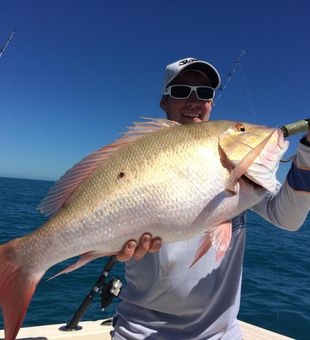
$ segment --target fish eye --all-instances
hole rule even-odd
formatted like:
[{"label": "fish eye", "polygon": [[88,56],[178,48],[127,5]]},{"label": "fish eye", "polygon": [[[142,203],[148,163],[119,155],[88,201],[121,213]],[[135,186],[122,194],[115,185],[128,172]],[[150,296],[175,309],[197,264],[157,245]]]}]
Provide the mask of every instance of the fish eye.
[{"label": "fish eye", "polygon": [[235,129],[236,127],[237,131],[244,132],[246,131],[246,129],[244,125],[240,123],[238,124],[236,124]]}]

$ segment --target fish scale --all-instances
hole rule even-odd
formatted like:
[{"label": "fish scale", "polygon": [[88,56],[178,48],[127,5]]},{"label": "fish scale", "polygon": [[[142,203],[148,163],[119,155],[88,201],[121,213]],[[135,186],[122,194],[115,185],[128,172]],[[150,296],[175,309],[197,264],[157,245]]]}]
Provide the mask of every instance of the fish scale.
[{"label": "fish scale", "polygon": [[[164,241],[176,241],[174,236],[175,230],[169,226],[175,225],[175,220],[179,220],[183,233],[178,235],[183,238],[187,238],[186,229],[198,213],[197,209],[201,209],[207,196],[212,195],[212,187],[206,185],[208,181],[219,182],[221,176],[217,169],[219,164],[214,163],[214,167],[210,167],[198,151],[202,148],[215,149],[216,140],[209,138],[205,144],[200,141],[202,131],[185,129],[176,135],[174,145],[171,139],[174,134],[163,132],[163,138],[146,138],[119,151],[115,157],[107,160],[77,191],[63,210],[51,220],[52,226],[43,226],[38,233],[46,228],[59,229],[59,225],[69,225],[75,235],[76,240],[82,239],[87,241],[82,244],[78,242],[74,243],[69,236],[71,231],[67,230],[65,234],[61,231],[57,237],[62,245],[61,257],[53,258],[52,254],[46,253],[46,266],[49,267],[65,258],[74,256],[91,251],[111,252],[118,251],[127,239],[134,238],[138,239],[143,232],[148,231],[155,235],[160,235]],[[167,220],[161,225],[157,220],[157,216],[164,210],[170,213],[159,220]],[[117,176],[121,170],[126,175],[117,181]],[[184,176],[192,176],[192,181],[184,182]],[[113,231],[109,234],[101,232],[107,227]],[[46,249],[50,248],[48,239],[46,239]],[[150,216],[146,221],[139,216]],[[208,176],[201,176],[200,172],[205,172]],[[185,215],[186,206],[191,208]],[[224,182],[222,177],[222,188],[224,188]],[[146,205],[143,211],[140,207]],[[138,186],[139,192],[135,192]]]}]

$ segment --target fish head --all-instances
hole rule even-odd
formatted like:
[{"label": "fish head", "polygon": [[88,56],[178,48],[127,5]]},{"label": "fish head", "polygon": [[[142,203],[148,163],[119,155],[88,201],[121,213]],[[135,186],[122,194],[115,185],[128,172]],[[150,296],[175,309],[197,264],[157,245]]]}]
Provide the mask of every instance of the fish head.
[{"label": "fish head", "polygon": [[289,146],[289,142],[284,140],[282,130],[278,129],[241,122],[233,122],[225,131],[219,135],[219,148],[222,164],[230,170],[230,175],[226,185],[228,189],[234,191],[233,187],[241,176],[244,176],[261,187],[271,192],[275,190],[277,182],[276,177],[276,172],[278,168],[280,160]]}]

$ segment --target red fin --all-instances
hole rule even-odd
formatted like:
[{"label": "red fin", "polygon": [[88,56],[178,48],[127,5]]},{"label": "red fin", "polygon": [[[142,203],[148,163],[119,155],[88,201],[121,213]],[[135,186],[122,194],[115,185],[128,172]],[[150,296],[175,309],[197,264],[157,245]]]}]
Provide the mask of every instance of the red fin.
[{"label": "red fin", "polygon": [[222,223],[218,226],[214,228],[210,231],[211,241],[216,250],[216,261],[217,261],[223,257],[230,244],[232,232],[232,225],[231,221],[227,221]]},{"label": "red fin", "polygon": [[55,275],[48,279],[48,281],[51,280],[60,275],[71,272],[85,265],[89,262],[96,259],[101,257],[114,255],[117,253],[105,253],[87,252],[89,253],[82,254],[78,260],[74,263],[70,265]]},{"label": "red fin", "polygon": [[230,221],[226,221],[208,231],[206,235],[205,234],[201,240],[201,244],[190,267],[191,268],[210,248],[212,244],[216,250],[216,262],[223,257],[230,243],[232,231],[232,225]]},{"label": "red fin", "polygon": [[54,214],[62,208],[65,203],[84,180],[88,177],[109,157],[116,151],[127,145],[148,134],[160,130],[161,128],[165,128],[180,125],[179,123],[163,119],[143,118],[151,121],[145,122],[140,122],[134,123],[134,126],[129,127],[127,132],[120,138],[111,144],[107,145],[86,157],[66,172],[54,185],[39,205],[38,208],[43,214],[50,215]]},{"label": "red fin", "polygon": [[44,273],[33,276],[28,276],[23,270],[24,268],[14,261],[13,241],[4,245],[0,246],[0,301],[5,327],[5,340],[13,340],[15,339],[22,324],[31,299],[38,283]]},{"label": "red fin", "polygon": [[190,268],[196,263],[197,263],[200,258],[209,250],[212,244],[211,240],[210,233],[205,234],[201,240],[201,244],[198,250],[195,255],[195,257],[191,265],[190,264]]}]

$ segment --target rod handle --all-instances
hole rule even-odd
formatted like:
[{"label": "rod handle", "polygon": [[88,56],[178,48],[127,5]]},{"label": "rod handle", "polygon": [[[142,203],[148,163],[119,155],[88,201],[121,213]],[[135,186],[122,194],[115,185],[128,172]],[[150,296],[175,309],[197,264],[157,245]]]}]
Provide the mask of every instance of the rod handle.
[{"label": "rod handle", "polygon": [[301,120],[291,123],[285,125],[280,128],[282,130],[284,137],[292,136],[293,135],[299,133],[306,132],[310,127],[310,118],[306,118],[306,119]]}]

